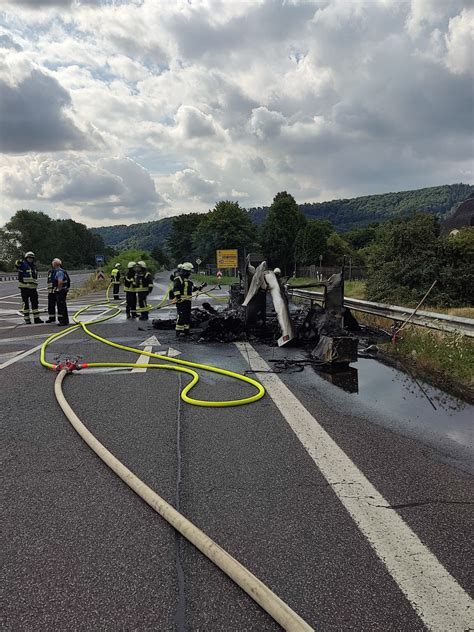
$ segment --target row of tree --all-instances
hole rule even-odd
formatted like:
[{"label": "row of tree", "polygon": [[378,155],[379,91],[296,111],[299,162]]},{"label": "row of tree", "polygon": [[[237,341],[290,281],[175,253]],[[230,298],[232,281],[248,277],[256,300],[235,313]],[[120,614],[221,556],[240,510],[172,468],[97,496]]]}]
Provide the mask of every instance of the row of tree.
[{"label": "row of tree", "polygon": [[241,252],[260,251],[271,265],[278,265],[288,274],[293,272],[295,264],[308,265],[319,261],[319,257],[323,256],[326,264],[337,264],[341,262],[343,255],[355,256],[355,251],[349,242],[337,234],[329,221],[308,220],[300,210],[293,196],[285,191],[276,195],[263,223],[259,228],[253,224],[247,211],[239,206],[238,202],[220,201],[213,210],[205,214],[192,213],[176,216],[173,220],[166,247],[170,259],[175,263],[186,260],[192,260],[198,257],[205,263],[215,263],[216,249],[238,248]]},{"label": "row of tree", "polygon": [[58,257],[65,262],[68,268],[75,268],[83,266],[94,266],[96,254],[114,254],[111,249],[106,248],[102,238],[82,224],[71,220],[54,220],[44,213],[20,209],[0,231],[0,269],[8,270],[13,268],[15,259],[22,257],[26,251],[33,250],[40,265],[47,267],[54,257]]}]

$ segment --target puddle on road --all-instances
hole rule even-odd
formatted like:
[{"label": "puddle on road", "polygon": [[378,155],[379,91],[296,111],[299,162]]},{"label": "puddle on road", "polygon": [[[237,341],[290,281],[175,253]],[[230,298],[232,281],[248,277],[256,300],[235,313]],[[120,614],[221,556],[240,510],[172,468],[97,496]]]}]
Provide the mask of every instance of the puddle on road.
[{"label": "puddle on road", "polygon": [[474,448],[474,407],[456,398],[397,369],[385,365],[373,359],[360,358],[357,363],[357,368],[358,388],[358,393],[353,392],[353,396],[365,405],[395,416],[423,430],[433,431],[467,447]]}]

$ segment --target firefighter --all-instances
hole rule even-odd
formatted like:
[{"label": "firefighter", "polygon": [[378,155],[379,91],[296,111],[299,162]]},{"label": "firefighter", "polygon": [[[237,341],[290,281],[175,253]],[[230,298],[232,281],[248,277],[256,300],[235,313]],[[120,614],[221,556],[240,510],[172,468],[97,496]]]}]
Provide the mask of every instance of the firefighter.
[{"label": "firefighter", "polygon": [[25,253],[23,260],[17,261],[18,275],[18,286],[20,290],[22,301],[22,313],[24,317],[25,324],[31,324],[30,313],[30,304],[34,324],[44,323],[39,316],[39,303],[37,287],[38,283],[38,273],[35,262],[35,254],[30,251]]},{"label": "firefighter", "polygon": [[120,286],[121,272],[120,270],[121,264],[117,262],[111,272],[111,282],[113,286],[113,296],[114,300],[120,300],[119,294]]},{"label": "firefighter", "polygon": [[170,281],[174,282],[175,277],[180,273],[182,266],[181,262],[180,264],[177,264],[176,268],[173,270],[170,276]]},{"label": "firefighter", "polygon": [[47,323],[51,323],[56,321],[56,294],[53,286],[54,266],[54,259],[51,263],[51,267],[48,271],[47,278],[48,306],[48,316]]},{"label": "firefighter", "polygon": [[140,320],[149,320],[149,312],[147,306],[147,296],[153,291],[153,278],[151,274],[147,269],[147,264],[142,260],[137,262],[135,269],[135,279],[136,289],[138,296],[138,304],[139,306],[137,310],[140,314]]},{"label": "firefighter", "polygon": [[182,264],[180,272],[175,276],[173,284],[173,298],[176,303],[177,310],[176,333],[177,337],[181,337],[190,334],[191,308],[192,295],[194,287],[193,281],[188,278],[194,269],[192,263],[186,262]]},{"label": "firefighter", "polygon": [[64,326],[69,325],[69,319],[66,300],[67,300],[67,294],[70,287],[70,278],[66,270],[62,266],[62,261],[56,257],[52,262],[53,269],[52,280],[53,289],[55,294],[58,316],[58,326]]},{"label": "firefighter", "polygon": [[136,309],[137,299],[135,281],[135,270],[136,262],[130,261],[127,265],[127,271],[124,278],[124,289],[126,297],[126,313],[127,319],[135,319],[137,315]]}]

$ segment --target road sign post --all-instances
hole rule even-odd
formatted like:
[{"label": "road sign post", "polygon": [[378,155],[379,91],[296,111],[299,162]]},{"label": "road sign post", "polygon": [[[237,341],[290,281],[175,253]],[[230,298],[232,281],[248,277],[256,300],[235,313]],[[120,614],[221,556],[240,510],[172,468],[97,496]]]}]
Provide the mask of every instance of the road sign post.
[{"label": "road sign post", "polygon": [[230,269],[238,267],[238,249],[219,249],[216,252],[217,269]]}]

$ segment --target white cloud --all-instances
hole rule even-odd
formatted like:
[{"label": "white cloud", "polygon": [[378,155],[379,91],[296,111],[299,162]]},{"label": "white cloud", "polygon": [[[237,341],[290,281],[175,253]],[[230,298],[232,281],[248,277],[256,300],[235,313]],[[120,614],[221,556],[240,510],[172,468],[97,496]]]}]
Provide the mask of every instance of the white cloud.
[{"label": "white cloud", "polygon": [[10,208],[26,206],[106,224],[195,210],[205,211],[221,198],[245,200],[247,206],[268,204],[278,190],[289,189],[300,202],[340,195],[344,196],[467,180],[472,169],[472,5],[466,0],[344,0],[227,2],[223,0],[160,2],[153,0],[102,2],[71,0],[23,0],[4,3],[3,23],[0,27],[0,77],[4,110],[0,123],[0,143],[6,155],[2,163],[2,192]]},{"label": "white cloud", "polygon": [[474,9],[464,10],[458,15],[450,19],[448,32],[445,36],[447,49],[447,57],[446,61],[448,68],[457,74],[467,73],[474,74]]}]

